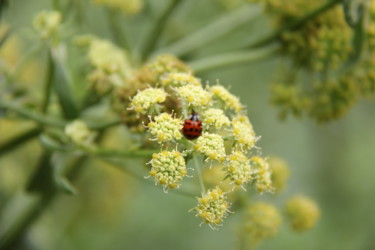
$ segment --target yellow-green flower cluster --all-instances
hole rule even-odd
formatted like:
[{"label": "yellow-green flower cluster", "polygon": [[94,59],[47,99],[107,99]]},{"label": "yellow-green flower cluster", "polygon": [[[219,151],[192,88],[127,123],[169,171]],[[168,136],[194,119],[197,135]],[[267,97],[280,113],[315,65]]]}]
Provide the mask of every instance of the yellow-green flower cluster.
[{"label": "yellow-green flower cluster", "polygon": [[144,4],[144,0],[97,0],[93,0],[94,3],[99,5],[103,5],[110,8],[115,10],[119,10],[125,14],[132,15],[139,13],[143,8]]},{"label": "yellow-green flower cluster", "polygon": [[275,188],[275,192],[277,193],[283,190],[289,177],[290,173],[287,163],[283,160],[279,158],[275,157],[271,157],[268,161],[269,164],[271,169],[272,174],[271,175],[272,186]]},{"label": "yellow-green flower cluster", "polygon": [[162,103],[166,100],[167,94],[163,89],[155,88],[151,88],[151,87],[144,90],[138,92],[134,97],[131,102],[131,104],[130,108],[135,110],[138,113],[147,113],[148,110],[156,104],[161,103]]},{"label": "yellow-green flower cluster", "polygon": [[259,193],[261,193],[261,194],[266,191],[269,192],[273,192],[274,189],[272,185],[271,174],[271,170],[268,163],[264,158],[256,156],[255,156],[251,158],[253,169],[254,176],[255,180],[255,186]]},{"label": "yellow-green flower cluster", "polygon": [[49,40],[55,43],[56,42],[58,41],[58,34],[57,34],[61,24],[62,20],[62,16],[60,12],[56,11],[43,11],[39,13],[38,14],[33,21],[33,25],[35,30],[39,33],[40,37],[45,40]]},{"label": "yellow-green flower cluster", "polygon": [[259,244],[262,240],[271,238],[275,236],[279,230],[280,225],[282,221],[281,216],[277,208],[270,204],[263,202],[258,202],[251,204],[247,209],[243,221],[243,228],[241,232],[243,239],[245,245],[251,249]]},{"label": "yellow-green flower cluster", "polygon": [[226,156],[225,152],[224,141],[222,137],[220,135],[216,134],[212,134],[205,132],[197,139],[196,145],[195,143],[194,149],[203,154],[210,160],[222,162],[224,161]]},{"label": "yellow-green flower cluster", "polygon": [[232,124],[231,123],[228,117],[225,115],[223,110],[214,108],[209,108],[211,109],[207,109],[203,114],[203,123],[208,126],[211,126],[217,129],[221,129],[223,127],[228,127]]},{"label": "yellow-green flower cluster", "polygon": [[285,208],[286,213],[289,218],[292,228],[296,231],[305,231],[313,228],[316,224],[320,216],[320,209],[314,201],[309,198],[302,196],[297,196],[292,198],[286,203]]},{"label": "yellow-green flower cluster", "polygon": [[223,192],[218,186],[214,189],[208,190],[207,194],[204,194],[202,197],[198,198],[198,205],[192,210],[196,212],[196,216],[200,217],[203,221],[209,225],[214,228],[222,223],[223,219],[227,217],[229,210],[229,204],[226,200],[225,194]]},{"label": "yellow-green flower cluster", "polygon": [[[226,190],[233,194],[241,188],[246,191],[245,186],[254,180],[254,184],[260,193],[271,190],[271,183],[268,165],[258,162],[253,171],[250,165],[251,151],[257,140],[252,125],[247,117],[242,105],[237,97],[233,95],[222,85],[204,86],[201,79],[194,76],[191,71],[175,58],[168,56],[161,56],[153,62],[149,63],[132,77],[125,81],[125,87],[120,88],[121,93],[118,97],[124,100],[132,83],[140,89],[130,97],[128,108],[140,116],[139,120],[142,121],[142,116],[148,116],[149,122],[143,120],[145,128],[150,135],[151,141],[158,141],[161,153],[155,154],[151,162],[152,168],[150,174],[160,184],[167,188],[177,187],[187,170],[180,172],[175,166],[180,164],[174,162],[171,157],[172,153],[166,149],[175,148],[174,154],[185,155],[187,160],[193,159],[194,164],[197,169],[195,173],[199,179],[203,197],[199,199],[199,203],[196,210],[203,221],[211,226],[219,225],[226,215],[228,204],[219,186],[225,182]],[[208,168],[214,167],[217,171],[215,175],[216,181],[211,183],[211,187],[217,187],[206,194],[203,177],[200,170],[202,166]],[[180,155],[180,162],[181,167],[183,158]],[[191,136],[188,132],[196,133]],[[149,145],[157,145],[149,142]]]},{"label": "yellow-green flower cluster", "polygon": [[254,146],[257,139],[254,131],[252,125],[246,116],[237,116],[233,119],[232,123],[233,127],[233,135],[239,147],[240,148],[246,150],[250,149]]},{"label": "yellow-green flower cluster", "polygon": [[224,105],[225,109],[231,109],[235,111],[236,112],[241,112],[243,108],[243,107],[238,98],[230,93],[229,91],[222,86],[220,85],[216,85],[211,87],[210,86],[209,91],[213,94],[213,98],[218,100]]},{"label": "yellow-green flower cluster", "polygon": [[167,74],[161,78],[161,81],[160,81],[163,86],[180,87],[182,86],[192,84],[189,86],[193,85],[200,86],[201,84],[201,80],[195,77],[190,73],[178,72],[174,72],[176,73],[171,73]]},{"label": "yellow-green flower cluster", "polygon": [[66,125],[65,129],[65,133],[71,140],[74,143],[80,146],[87,147],[91,147],[94,139],[96,135],[96,133],[90,130],[85,122],[84,122],[80,120],[76,120]]},{"label": "yellow-green flower cluster", "polygon": [[226,173],[226,178],[230,179],[235,185],[240,186],[252,180],[252,173],[250,163],[250,161],[246,155],[240,151],[235,151],[228,157],[229,159],[228,165],[225,169]]},{"label": "yellow-green flower cluster", "polygon": [[155,136],[157,141],[161,143],[183,138],[182,137],[181,131],[182,127],[182,120],[175,118],[173,118],[171,114],[166,113],[162,113],[161,115],[155,116],[154,121],[150,122],[148,125],[149,132],[154,136]]},{"label": "yellow-green flower cluster", "polygon": [[187,174],[186,164],[183,156],[180,152],[176,151],[160,151],[162,152],[153,155],[151,162],[152,167],[149,173],[155,180],[155,182],[163,186],[165,192],[169,188],[173,189],[179,187],[180,183],[185,175]]},{"label": "yellow-green flower cluster", "polygon": [[176,92],[177,94],[181,99],[181,101],[190,105],[193,107],[204,107],[209,105],[211,101],[211,96],[209,92],[208,92],[199,85],[192,84],[188,84],[181,87],[176,88]]}]

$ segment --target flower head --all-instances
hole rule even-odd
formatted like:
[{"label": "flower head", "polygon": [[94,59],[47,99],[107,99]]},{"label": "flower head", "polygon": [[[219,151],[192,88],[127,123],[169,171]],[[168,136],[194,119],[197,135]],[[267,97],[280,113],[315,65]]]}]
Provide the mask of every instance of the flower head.
[{"label": "flower head", "polygon": [[144,90],[138,92],[134,97],[131,102],[131,108],[132,108],[138,113],[146,113],[149,108],[155,104],[159,103],[163,103],[166,100],[167,94],[163,89],[157,88],[151,88],[151,87]]},{"label": "flower head", "polygon": [[228,214],[229,203],[227,202],[224,194],[220,188],[216,187],[215,189],[208,190],[207,194],[203,195],[201,198],[197,198],[198,200],[198,205],[192,210],[196,212],[196,216],[200,217],[203,221],[203,222],[208,224],[212,227],[220,225],[223,220]]},{"label": "flower head", "polygon": [[229,162],[227,167],[225,168],[227,176],[235,185],[240,186],[248,182],[252,179],[251,173],[250,160],[240,151],[235,151],[227,158],[229,158]]},{"label": "flower head", "polygon": [[286,162],[281,159],[275,157],[271,157],[268,161],[272,172],[271,177],[272,185],[275,189],[275,192],[279,192],[283,190],[286,184],[288,178],[290,174],[288,166]]},{"label": "flower head", "polygon": [[219,129],[225,126],[226,127],[230,126],[230,122],[229,118],[225,115],[223,110],[214,108],[210,108],[203,113],[203,123],[206,125],[211,126],[217,129]]},{"label": "flower head", "polygon": [[171,141],[175,139],[181,139],[182,137],[181,131],[182,127],[182,120],[175,118],[173,118],[170,114],[166,113],[162,113],[154,118],[154,121],[150,122],[148,125],[149,131],[152,135],[156,136],[157,141],[160,143]]},{"label": "flower head", "polygon": [[239,145],[241,149],[246,149],[244,150],[250,149],[254,146],[257,139],[251,123],[250,122],[247,117],[246,117],[242,115],[235,117],[232,122],[233,126],[233,134],[236,141]]},{"label": "flower head", "polygon": [[243,108],[242,105],[237,97],[233,95],[226,89],[222,86],[220,85],[216,85],[211,87],[210,86],[209,91],[213,94],[213,98],[215,98],[223,103],[225,108],[230,109],[231,109],[237,112],[241,112]]},{"label": "flower head", "polygon": [[192,75],[191,73],[177,72],[172,72],[174,73],[169,73],[162,76],[160,81],[163,86],[179,87],[190,84],[198,86],[201,86],[201,80],[193,76]]},{"label": "flower head", "polygon": [[249,206],[246,211],[244,220],[243,231],[243,237],[248,240],[248,244],[253,247],[257,245],[262,240],[274,237],[278,231],[282,220],[281,216],[278,210],[272,205],[267,203],[262,202],[258,202]]},{"label": "flower head", "polygon": [[251,158],[251,160],[253,164],[255,183],[256,188],[260,194],[261,194],[266,191],[271,192],[273,191],[271,176],[271,170],[268,163],[267,163],[266,159],[265,159],[261,157],[255,156]]},{"label": "flower head", "polygon": [[88,128],[88,127],[85,122],[78,120],[76,120],[66,125],[65,130],[65,134],[76,144],[80,146],[84,146],[88,147],[91,146],[96,134]]},{"label": "flower head", "polygon": [[38,13],[33,22],[34,29],[37,31],[42,39],[56,39],[56,34],[61,24],[62,18],[61,13],[57,11],[43,11],[39,13]]},{"label": "flower head", "polygon": [[151,162],[152,167],[149,173],[155,180],[155,182],[163,186],[166,191],[169,188],[173,189],[179,187],[180,183],[185,175],[187,174],[186,164],[183,156],[180,152],[176,151],[163,151],[153,155]]},{"label": "flower head", "polygon": [[320,212],[319,208],[316,203],[312,200],[306,197],[302,196],[295,196],[288,201],[285,206],[286,213],[289,218],[292,228],[296,231],[305,231],[310,229],[314,227],[317,221],[320,216]]},{"label": "flower head", "polygon": [[190,84],[180,87],[176,88],[176,92],[179,98],[184,102],[194,107],[203,107],[209,105],[211,101],[211,95],[199,85]]},{"label": "flower head", "polygon": [[196,143],[194,147],[197,151],[203,154],[211,160],[219,161],[221,162],[225,160],[225,156],[226,156],[225,152],[224,141],[222,137],[220,135],[216,134],[212,134],[205,132],[198,138]]}]

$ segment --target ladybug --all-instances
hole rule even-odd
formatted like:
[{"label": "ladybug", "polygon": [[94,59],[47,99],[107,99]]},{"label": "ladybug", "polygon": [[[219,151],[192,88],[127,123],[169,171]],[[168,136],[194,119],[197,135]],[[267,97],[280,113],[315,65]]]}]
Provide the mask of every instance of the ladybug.
[{"label": "ladybug", "polygon": [[185,121],[183,127],[182,132],[187,139],[192,140],[196,139],[197,138],[201,135],[202,131],[202,123],[199,119],[199,117],[197,113],[193,111],[189,118],[186,120]]}]

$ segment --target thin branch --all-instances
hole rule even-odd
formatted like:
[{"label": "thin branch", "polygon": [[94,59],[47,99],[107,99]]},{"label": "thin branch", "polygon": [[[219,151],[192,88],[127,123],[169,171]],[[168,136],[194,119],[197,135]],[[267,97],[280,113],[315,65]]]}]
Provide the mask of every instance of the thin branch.
[{"label": "thin branch", "polygon": [[0,100],[0,106],[9,110],[16,113],[21,116],[27,118],[36,122],[43,125],[47,125],[60,127],[64,127],[67,123],[65,121],[57,120],[53,118],[47,116],[35,111],[22,107],[19,105],[13,103]]},{"label": "thin branch", "polygon": [[249,5],[237,9],[229,13],[209,24],[196,31],[193,33],[186,36],[180,40],[164,48],[160,51],[156,52],[157,54],[164,53],[169,53],[173,54],[177,56],[182,56],[211,42],[227,34],[228,34],[242,25],[257,17],[261,12],[260,8],[258,8],[253,5]]},{"label": "thin branch", "polygon": [[301,28],[309,21],[329,10],[338,4],[343,2],[345,0],[332,0],[327,2],[315,10],[303,17],[282,27],[279,29],[251,43],[250,45],[246,46],[246,48],[254,48],[266,45],[279,39],[282,34],[287,31],[293,31],[297,30]]},{"label": "thin branch", "polygon": [[41,128],[34,128],[25,132],[14,137],[6,142],[1,144],[0,147],[0,156],[12,150],[37,137],[41,132],[42,131]]},{"label": "thin branch", "polygon": [[171,0],[170,4],[160,16],[158,20],[156,21],[155,25],[145,40],[145,43],[141,57],[142,61],[145,61],[151,53],[152,53],[156,46],[169,19],[172,15],[174,11],[181,2],[182,4],[182,0]]},{"label": "thin branch", "polygon": [[260,61],[273,55],[279,50],[278,46],[270,46],[270,47],[253,50],[246,50],[230,52],[219,55],[215,55],[210,57],[196,60],[197,61],[188,62],[188,64],[193,71],[197,74],[205,73],[211,70],[216,70],[223,67],[233,66],[245,63],[256,62]]}]

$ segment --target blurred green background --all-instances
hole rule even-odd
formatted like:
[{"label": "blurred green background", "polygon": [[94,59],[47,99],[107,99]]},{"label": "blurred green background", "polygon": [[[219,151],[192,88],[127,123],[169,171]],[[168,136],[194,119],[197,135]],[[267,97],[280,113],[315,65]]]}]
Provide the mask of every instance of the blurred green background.
[{"label": "blurred green background", "polygon": [[[338,121],[320,126],[307,119],[290,118],[282,122],[277,119],[277,110],[269,104],[269,83],[278,78],[281,66],[287,59],[275,55],[272,59],[212,71],[198,77],[213,82],[219,79],[221,84],[231,87],[231,91],[238,96],[248,109],[248,113],[257,134],[262,136],[259,145],[265,155],[277,156],[287,160],[292,174],[286,190],[276,197],[267,194],[255,199],[274,200],[281,209],[284,198],[294,194],[305,194],[315,199],[321,207],[322,215],[316,228],[305,233],[295,234],[284,224],[275,238],[264,242],[258,249],[327,249],[334,250],[375,249],[375,100],[363,100],[350,111],[347,116]],[[187,211],[195,206],[196,201],[172,192],[165,194],[162,189],[133,178],[119,170],[98,162],[90,161],[75,184],[80,193],[75,196],[61,195],[31,228],[25,244],[41,249],[69,250],[136,249],[169,249],[174,250],[203,249],[207,250],[236,249],[236,227],[241,214],[232,214],[220,229],[213,231],[207,226],[199,227],[200,220]],[[13,218],[15,208],[21,207],[26,197],[23,187],[34,166],[31,162],[35,161],[39,153],[38,142],[34,141],[0,159],[0,186],[2,190],[0,204],[0,228]],[[189,0],[182,4],[172,19],[161,44],[177,39],[216,19],[228,10],[214,1]],[[1,23],[7,23],[24,42],[22,52],[37,41],[32,34],[31,21],[38,11],[51,9],[50,1],[29,1],[11,0]],[[266,17],[261,17],[245,25],[234,32],[187,56],[186,60],[203,57],[238,47],[271,29]],[[95,6],[83,0],[86,26],[77,28],[71,22],[64,27],[73,34],[89,33],[111,40],[111,33],[108,28],[105,10],[101,7]],[[136,16],[121,18],[133,45],[137,46],[159,12],[165,5],[164,1],[152,0],[150,9]],[[0,121],[0,141],[27,127],[20,121]],[[139,169],[144,163],[140,161],[128,161],[128,166]],[[43,73],[44,54],[39,58]]]}]

